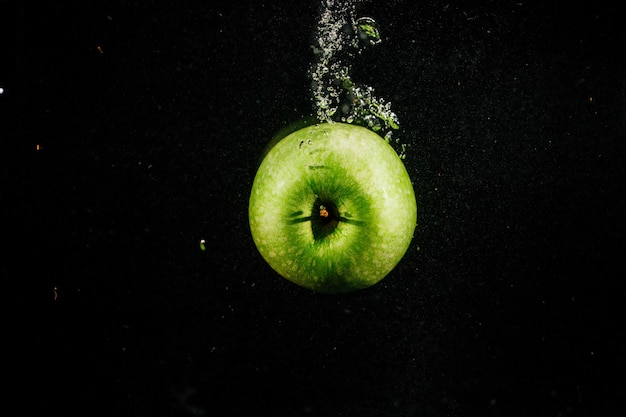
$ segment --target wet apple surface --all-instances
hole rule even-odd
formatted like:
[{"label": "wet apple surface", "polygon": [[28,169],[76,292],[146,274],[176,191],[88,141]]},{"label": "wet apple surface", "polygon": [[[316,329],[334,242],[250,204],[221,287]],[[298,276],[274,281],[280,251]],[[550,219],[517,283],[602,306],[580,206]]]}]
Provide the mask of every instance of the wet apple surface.
[{"label": "wet apple surface", "polygon": [[405,254],[412,239],[416,223],[416,202],[412,184],[404,165],[392,147],[377,134],[363,127],[341,123],[323,123],[296,131],[283,139],[271,149],[263,161],[256,175],[250,197],[249,216],[251,232],[258,250],[271,267],[285,278],[299,285],[318,292],[339,293],[368,287],[380,281],[393,269]]}]

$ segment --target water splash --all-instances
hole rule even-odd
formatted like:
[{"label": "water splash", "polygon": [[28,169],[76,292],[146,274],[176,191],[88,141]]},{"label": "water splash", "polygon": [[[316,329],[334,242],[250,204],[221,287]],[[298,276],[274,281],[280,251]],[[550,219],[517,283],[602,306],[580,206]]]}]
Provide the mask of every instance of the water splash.
[{"label": "water splash", "polygon": [[[362,125],[378,133],[390,143],[393,131],[399,129],[399,121],[396,115],[391,109],[391,103],[375,95],[372,87],[357,83],[351,79],[351,61],[367,47],[375,45],[381,42],[379,27],[375,20],[370,17],[356,18],[356,6],[360,0],[323,0],[317,29],[316,44],[311,46],[316,57],[309,72],[312,82],[312,89],[317,119],[322,122],[334,122],[338,121]],[[406,146],[402,143],[402,149],[399,155],[404,159]]]}]

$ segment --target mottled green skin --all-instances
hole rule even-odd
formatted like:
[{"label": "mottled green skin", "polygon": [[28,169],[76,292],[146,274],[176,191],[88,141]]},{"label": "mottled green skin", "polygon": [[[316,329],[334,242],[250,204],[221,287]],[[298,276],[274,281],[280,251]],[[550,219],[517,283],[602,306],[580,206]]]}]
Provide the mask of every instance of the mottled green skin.
[{"label": "mottled green skin", "polygon": [[[346,292],[368,287],[383,279],[397,264],[404,255],[412,239],[416,223],[416,203],[413,187],[403,164],[391,146],[375,133],[363,127],[340,123],[324,123],[299,130],[284,138],[271,149],[264,159],[256,175],[250,196],[249,219],[253,239],[260,253],[273,269],[285,278],[299,285],[318,292],[331,293]],[[332,201],[345,221],[340,221],[332,233],[318,240],[314,239],[310,221],[305,219],[312,214],[313,205],[318,197]]]}]

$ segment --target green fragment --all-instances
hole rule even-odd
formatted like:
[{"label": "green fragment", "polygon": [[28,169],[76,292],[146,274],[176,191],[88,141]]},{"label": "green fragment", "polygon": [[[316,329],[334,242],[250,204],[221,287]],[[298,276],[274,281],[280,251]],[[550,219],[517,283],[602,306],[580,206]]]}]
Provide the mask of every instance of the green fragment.
[{"label": "green fragment", "polygon": [[356,20],[357,31],[359,38],[365,41],[368,41],[370,45],[375,45],[381,41],[378,25],[374,19],[367,17],[363,17]]}]

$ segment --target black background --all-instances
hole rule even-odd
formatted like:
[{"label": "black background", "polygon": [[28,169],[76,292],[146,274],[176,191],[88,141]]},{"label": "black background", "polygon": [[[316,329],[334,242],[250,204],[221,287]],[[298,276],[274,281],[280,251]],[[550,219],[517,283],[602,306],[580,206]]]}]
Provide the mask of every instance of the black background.
[{"label": "black background", "polygon": [[7,306],[5,344],[16,352],[5,356],[9,399],[17,415],[198,416],[546,416],[621,416],[626,414],[625,266],[626,44],[621,13],[598,0],[578,7],[564,1],[538,6],[522,1],[372,1],[359,6],[357,14],[375,17],[384,41],[354,59],[353,79],[374,86],[376,93],[390,101],[402,124],[396,136],[410,145],[406,162],[418,200],[418,227],[406,257],[386,279],[366,290],[341,296],[317,295],[285,281],[270,269],[254,248],[247,222],[248,194],[264,148],[278,131],[312,112],[308,72],[320,2],[68,1],[37,5],[0,1],[2,159],[5,260],[1,263]]}]

